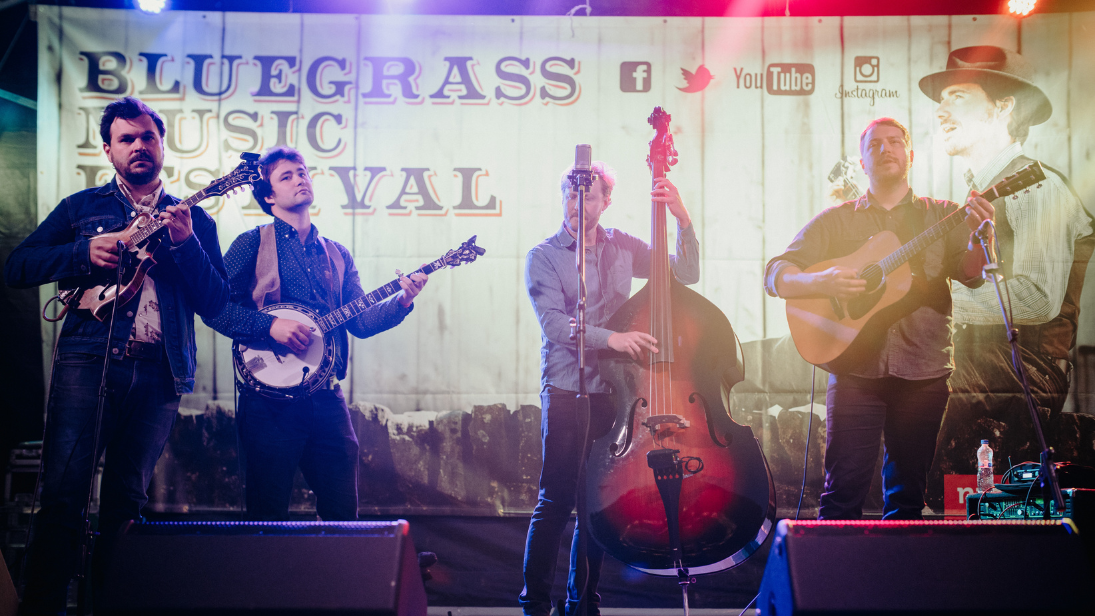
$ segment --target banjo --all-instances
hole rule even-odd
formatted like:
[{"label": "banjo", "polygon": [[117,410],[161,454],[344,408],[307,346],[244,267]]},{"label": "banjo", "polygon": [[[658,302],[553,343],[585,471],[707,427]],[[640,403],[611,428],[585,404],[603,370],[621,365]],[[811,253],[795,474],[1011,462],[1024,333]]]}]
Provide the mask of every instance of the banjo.
[{"label": "banjo", "polygon": [[[243,386],[263,396],[276,399],[291,399],[312,393],[328,382],[335,363],[335,345],[332,333],[352,319],[376,304],[401,290],[398,278],[322,316],[302,305],[284,302],[265,306],[259,311],[280,318],[287,318],[305,324],[312,332],[308,347],[302,354],[294,354],[288,348],[269,339],[244,344],[237,342],[233,344],[233,360]],[[446,267],[451,268],[473,262],[487,251],[475,245],[476,235],[456,248],[412,273],[430,274]]]}]

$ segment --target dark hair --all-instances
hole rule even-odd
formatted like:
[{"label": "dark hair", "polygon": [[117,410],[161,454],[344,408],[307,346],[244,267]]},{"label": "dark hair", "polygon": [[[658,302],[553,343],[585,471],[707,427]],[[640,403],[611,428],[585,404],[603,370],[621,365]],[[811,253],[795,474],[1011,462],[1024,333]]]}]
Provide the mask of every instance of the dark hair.
[{"label": "dark hair", "polygon": [[871,129],[877,126],[892,126],[900,129],[903,134],[903,139],[907,150],[911,149],[911,137],[909,131],[905,126],[895,119],[890,117],[880,117],[870,122],[861,134],[859,144],[861,153],[863,146],[863,141]]},{"label": "dark hair", "polygon": [[1021,144],[1025,142],[1028,137],[1031,124],[1031,115],[1028,111],[1032,108],[1027,101],[1022,88],[1018,88],[1013,84],[1007,81],[989,78],[981,78],[975,82],[981,86],[988,98],[993,104],[1006,98],[1014,97],[1014,105],[1007,124],[1007,129],[1010,136]]},{"label": "dark hair", "polygon": [[253,196],[265,214],[272,215],[271,205],[266,202],[266,198],[272,195],[273,191],[269,179],[271,173],[278,163],[285,160],[300,164],[306,164],[299,150],[283,145],[272,147],[266,150],[258,160],[262,178],[254,185]]},{"label": "dark hair", "polygon": [[148,115],[154,122],[162,139],[165,135],[165,125],[161,116],[139,99],[131,96],[127,96],[112,102],[105,107],[100,123],[100,135],[104,143],[108,145],[111,143],[111,126],[116,118],[128,119],[135,119],[142,115]]}]

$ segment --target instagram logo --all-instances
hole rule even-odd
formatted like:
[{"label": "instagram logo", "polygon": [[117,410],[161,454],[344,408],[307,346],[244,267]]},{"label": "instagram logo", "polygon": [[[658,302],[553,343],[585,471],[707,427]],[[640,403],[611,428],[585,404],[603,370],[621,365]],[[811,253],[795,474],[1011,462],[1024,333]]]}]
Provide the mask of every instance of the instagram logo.
[{"label": "instagram logo", "polygon": [[875,56],[856,56],[854,59],[854,81],[858,83],[877,83],[879,80],[879,57]]}]

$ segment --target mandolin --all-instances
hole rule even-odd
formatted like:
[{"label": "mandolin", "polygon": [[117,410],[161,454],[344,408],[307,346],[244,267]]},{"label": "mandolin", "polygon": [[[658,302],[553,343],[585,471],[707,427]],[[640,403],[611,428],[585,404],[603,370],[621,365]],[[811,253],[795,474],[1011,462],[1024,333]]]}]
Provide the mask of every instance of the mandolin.
[{"label": "mandolin", "polygon": [[[872,237],[861,247],[850,255],[821,262],[805,269],[804,273],[815,273],[838,265],[857,270],[857,276],[868,283],[865,292],[847,301],[821,296],[806,296],[786,300],[786,312],[791,335],[800,354],[806,361],[833,373],[847,372],[876,350],[882,339],[882,332],[905,314],[900,302],[907,296],[912,286],[912,275],[909,260],[964,222],[966,209],[960,208],[903,245],[892,231],[883,231]],[[1036,162],[1027,166],[983,192],[985,199],[993,200],[1027,189],[1045,179],[1044,169]]]},{"label": "mandolin", "polygon": [[[91,287],[79,287],[60,291],[43,306],[43,317],[46,321],[55,322],[61,320],[72,307],[89,310],[96,319],[103,321],[109,317],[114,303],[118,301],[120,306],[126,304],[136,296],[149,272],[156,263],[153,255],[162,240],[165,222],[146,213],[140,213],[123,230],[96,235],[123,243],[128,254],[121,257],[137,264],[120,287],[112,279]],[[252,186],[261,178],[258,162],[259,154],[244,152],[241,156],[242,162],[230,173],[215,180],[206,187],[178,204],[179,208],[189,208],[206,199],[227,194],[244,186]],[[49,304],[58,300],[63,306],[56,316],[50,317],[46,314]]]}]

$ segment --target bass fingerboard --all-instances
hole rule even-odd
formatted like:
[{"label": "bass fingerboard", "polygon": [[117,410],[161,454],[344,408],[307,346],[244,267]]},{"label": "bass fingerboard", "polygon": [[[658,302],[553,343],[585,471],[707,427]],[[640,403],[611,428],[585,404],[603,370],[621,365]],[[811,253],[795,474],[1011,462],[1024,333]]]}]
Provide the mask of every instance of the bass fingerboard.
[{"label": "bass fingerboard", "polygon": [[[347,303],[317,320],[317,324],[321,330],[325,334],[341,326],[374,305],[393,295],[401,290],[399,279],[395,279],[382,286],[367,293],[363,296]],[[428,275],[447,266],[443,258],[430,263],[411,273],[423,273]]]}]

